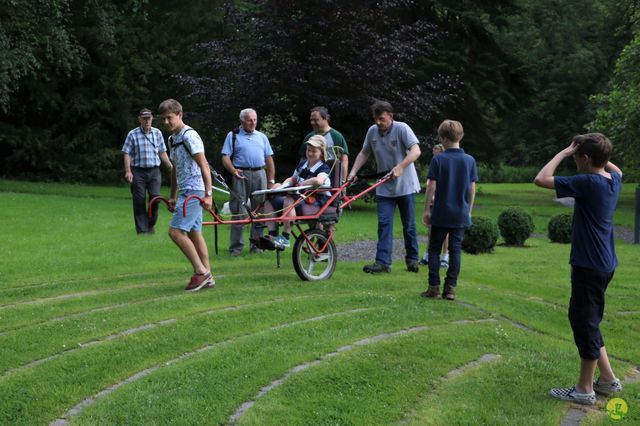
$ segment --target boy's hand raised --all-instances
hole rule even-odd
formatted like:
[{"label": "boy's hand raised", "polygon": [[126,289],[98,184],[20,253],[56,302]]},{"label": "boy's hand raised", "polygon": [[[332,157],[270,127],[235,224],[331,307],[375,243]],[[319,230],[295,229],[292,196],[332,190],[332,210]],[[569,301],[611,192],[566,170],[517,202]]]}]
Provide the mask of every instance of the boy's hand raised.
[{"label": "boy's hand raised", "polygon": [[565,157],[569,157],[573,155],[577,151],[581,144],[580,143],[576,141],[572,141],[572,142],[568,147],[561,151],[561,152],[564,156]]}]

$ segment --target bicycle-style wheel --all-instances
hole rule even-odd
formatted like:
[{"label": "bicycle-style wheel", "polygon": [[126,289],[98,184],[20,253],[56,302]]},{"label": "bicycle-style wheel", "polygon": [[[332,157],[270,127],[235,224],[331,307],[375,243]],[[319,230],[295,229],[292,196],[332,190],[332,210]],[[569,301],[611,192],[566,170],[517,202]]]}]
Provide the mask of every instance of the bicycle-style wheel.
[{"label": "bicycle-style wheel", "polygon": [[[333,239],[327,243],[328,237],[324,231],[314,229],[298,236],[294,244],[292,254],[292,258],[295,270],[299,277],[303,280],[313,281],[324,280],[330,278],[335,270],[337,262],[337,250]],[[324,250],[321,251],[324,246]]]}]

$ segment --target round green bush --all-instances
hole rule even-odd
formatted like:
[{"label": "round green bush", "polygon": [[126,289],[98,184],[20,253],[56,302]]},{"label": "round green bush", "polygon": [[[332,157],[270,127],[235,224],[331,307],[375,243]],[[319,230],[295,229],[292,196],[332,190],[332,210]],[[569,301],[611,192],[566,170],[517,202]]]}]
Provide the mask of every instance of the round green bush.
[{"label": "round green bush", "polygon": [[548,226],[548,235],[549,239],[553,242],[560,243],[570,243],[571,239],[572,227],[572,214],[568,213],[562,213],[552,217],[549,221]]},{"label": "round green bush", "polygon": [[472,226],[465,230],[464,237],[462,244],[462,248],[465,252],[470,254],[489,253],[493,252],[495,246],[499,235],[499,231],[497,226],[490,218],[479,216],[472,218]]},{"label": "round green bush", "polygon": [[531,215],[521,208],[519,207],[509,207],[500,214],[498,218],[498,226],[500,230],[500,234],[507,245],[516,246],[523,246],[525,241],[530,237],[534,229],[534,225]]}]

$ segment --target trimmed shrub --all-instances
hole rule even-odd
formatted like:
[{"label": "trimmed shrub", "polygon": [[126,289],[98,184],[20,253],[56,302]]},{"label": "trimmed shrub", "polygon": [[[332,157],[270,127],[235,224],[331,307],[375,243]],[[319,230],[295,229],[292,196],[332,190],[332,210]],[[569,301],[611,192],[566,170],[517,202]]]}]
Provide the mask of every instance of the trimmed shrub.
[{"label": "trimmed shrub", "polygon": [[470,254],[489,253],[493,252],[495,246],[499,235],[499,231],[497,226],[490,218],[479,216],[472,218],[472,226],[465,230],[464,238],[462,242],[462,248],[465,252]]},{"label": "trimmed shrub", "polygon": [[525,241],[530,237],[534,229],[534,225],[531,215],[521,208],[519,207],[509,207],[500,214],[498,218],[498,226],[500,230],[500,234],[507,245],[516,246],[523,246]]},{"label": "trimmed shrub", "polygon": [[549,221],[548,226],[548,235],[549,239],[553,242],[567,244],[565,243],[570,243],[571,239],[572,227],[572,214],[568,213],[562,213],[552,217]]}]

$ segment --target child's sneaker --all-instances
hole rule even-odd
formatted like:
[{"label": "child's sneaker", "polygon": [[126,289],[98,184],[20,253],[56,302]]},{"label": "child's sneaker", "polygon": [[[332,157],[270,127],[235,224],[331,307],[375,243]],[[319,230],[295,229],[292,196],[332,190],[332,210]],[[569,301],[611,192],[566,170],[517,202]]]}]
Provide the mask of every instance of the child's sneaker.
[{"label": "child's sneaker", "polygon": [[596,393],[603,395],[608,396],[614,393],[618,393],[622,391],[622,385],[619,379],[615,378],[612,382],[601,382],[599,377],[593,384],[593,388]]},{"label": "child's sneaker", "polygon": [[585,393],[580,393],[576,391],[575,387],[570,388],[557,388],[551,389],[550,394],[554,397],[562,400],[584,405],[595,405],[596,401],[596,397],[595,392]]},{"label": "child's sneaker", "polygon": [[440,268],[444,268],[445,269],[449,267],[449,256],[448,254],[444,254],[441,259],[440,266]]},{"label": "child's sneaker", "polygon": [[290,247],[290,240],[281,235],[280,235],[273,238],[273,242],[277,250],[283,250]]},{"label": "child's sneaker", "polygon": [[206,286],[209,283],[213,281],[212,275],[209,271],[204,274],[195,274],[192,276],[188,285],[185,289],[187,291],[194,292],[199,290]]},{"label": "child's sneaker", "polygon": [[428,258],[429,260],[428,252],[426,252],[422,258],[419,263],[422,265],[428,265]]}]

